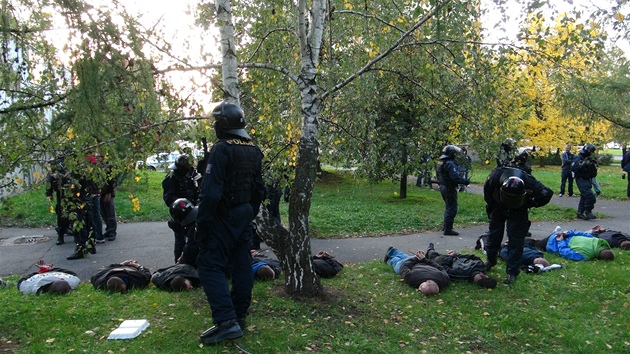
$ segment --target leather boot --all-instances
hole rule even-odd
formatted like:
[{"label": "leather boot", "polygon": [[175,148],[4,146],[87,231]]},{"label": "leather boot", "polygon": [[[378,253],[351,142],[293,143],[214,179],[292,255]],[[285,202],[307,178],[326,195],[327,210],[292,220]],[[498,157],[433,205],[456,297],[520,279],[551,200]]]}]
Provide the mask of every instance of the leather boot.
[{"label": "leather boot", "polygon": [[88,242],[86,247],[87,251],[91,254],[96,254],[96,244],[95,239],[94,237],[90,237],[88,240]]},{"label": "leather boot", "polygon": [[459,235],[459,233],[453,230],[453,223],[451,222],[449,223],[444,223],[444,231],[443,233],[444,235],[453,236]]},{"label": "leather boot", "polygon": [[64,236],[65,235],[61,234],[59,236],[58,234],[57,240],[55,244],[58,245],[63,245],[64,243]]},{"label": "leather boot", "polygon": [[68,260],[73,260],[85,258],[87,257],[87,250],[85,246],[80,244],[77,244],[74,253],[66,258]]}]

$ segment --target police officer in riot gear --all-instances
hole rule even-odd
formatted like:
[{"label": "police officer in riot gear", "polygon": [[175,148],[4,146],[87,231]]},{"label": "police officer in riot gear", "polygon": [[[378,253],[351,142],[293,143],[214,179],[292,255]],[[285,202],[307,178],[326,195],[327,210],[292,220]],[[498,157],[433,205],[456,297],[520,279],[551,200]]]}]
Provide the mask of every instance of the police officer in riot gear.
[{"label": "police officer in riot gear", "polygon": [[459,235],[459,233],[453,230],[453,225],[458,209],[458,185],[470,185],[469,180],[461,176],[459,168],[455,160],[457,153],[462,152],[459,147],[452,145],[448,145],[443,148],[442,154],[438,159],[439,161],[436,167],[437,176],[440,187],[440,191],[445,204],[443,227],[443,235]]},{"label": "police officer in riot gear", "polygon": [[532,207],[540,207],[546,205],[553,196],[553,191],[531,176],[520,169],[512,167],[497,167],[488,176],[484,185],[484,199],[486,203],[486,211],[489,221],[488,243],[486,247],[487,259],[486,266],[488,270],[497,263],[497,257],[502,245],[504,231],[507,226],[508,246],[508,257],[506,269],[507,274],[504,283],[509,284],[513,283],[519,273],[525,238],[529,230],[531,223],[528,218],[528,209]]},{"label": "police officer in riot gear", "polygon": [[[175,169],[168,174],[164,179],[162,183],[163,193],[163,199],[169,210],[175,201],[180,198],[184,198],[196,206],[199,194],[199,186],[197,185],[198,175],[197,171],[193,168],[187,155],[180,155],[175,162]],[[175,239],[174,248],[174,252],[175,262],[177,262],[183,252],[186,242],[186,230],[181,224],[171,218],[168,222],[168,226],[173,230]]]},{"label": "police officer in riot gear", "polygon": [[497,162],[497,167],[507,167],[511,166],[516,155],[517,149],[517,141],[511,138],[506,138],[501,145],[499,152],[496,158]]},{"label": "police officer in riot gear", "polygon": [[[212,115],[215,119],[215,132],[219,141],[214,144],[208,156],[199,197],[196,240],[200,250],[197,262],[200,280],[211,308],[214,326],[202,333],[199,342],[206,344],[215,344],[224,340],[242,337],[250,302],[253,283],[250,248],[253,231],[252,221],[258,212],[264,196],[264,185],[262,177],[262,152],[252,141],[245,129],[246,124],[244,114],[241,108],[235,104],[224,102],[214,108]],[[231,290],[225,272],[229,269],[231,276]]]},{"label": "police officer in riot gear", "polygon": [[584,220],[590,220],[598,218],[592,213],[592,211],[596,202],[596,195],[593,191],[593,183],[592,179],[597,176],[597,162],[592,154],[596,151],[596,147],[592,144],[586,143],[579,151],[571,165],[571,170],[575,176],[575,181],[580,193],[580,198],[577,211],[577,217]]},{"label": "police officer in riot gear", "polygon": [[196,229],[196,219],[198,212],[198,208],[191,203],[187,198],[179,198],[173,202],[169,210],[172,219],[179,224],[184,231],[185,237],[185,242],[182,248],[181,255],[175,263],[184,264],[188,264],[196,268],[197,266],[197,258],[199,251],[199,249],[194,238]]}]

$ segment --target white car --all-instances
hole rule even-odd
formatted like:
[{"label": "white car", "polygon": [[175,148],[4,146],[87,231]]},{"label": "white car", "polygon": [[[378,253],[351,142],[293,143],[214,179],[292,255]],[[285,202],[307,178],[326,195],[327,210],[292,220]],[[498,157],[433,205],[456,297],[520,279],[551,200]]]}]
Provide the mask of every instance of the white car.
[{"label": "white car", "polygon": [[177,159],[181,154],[178,152],[171,152],[169,153],[162,153],[151,155],[147,157],[146,161],[138,161],[136,165],[138,168],[143,166],[148,169],[154,171],[164,171],[174,168],[174,164]]}]

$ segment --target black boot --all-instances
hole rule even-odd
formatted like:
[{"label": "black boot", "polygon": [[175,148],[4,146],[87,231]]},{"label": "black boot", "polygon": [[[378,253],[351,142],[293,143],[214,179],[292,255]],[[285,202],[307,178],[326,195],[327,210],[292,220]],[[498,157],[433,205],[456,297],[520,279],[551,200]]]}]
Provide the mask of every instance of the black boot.
[{"label": "black boot", "polygon": [[59,235],[58,234],[57,240],[55,244],[58,245],[63,245],[64,243],[64,237],[63,233]]},{"label": "black boot", "polygon": [[66,258],[68,260],[73,260],[85,258],[87,257],[87,250],[85,246],[81,244],[77,244],[74,253]]},{"label": "black boot", "polygon": [[96,254],[96,248],[95,244],[96,244],[94,236],[89,238],[86,248],[88,253],[89,252],[91,254]]},{"label": "black boot", "polygon": [[453,230],[453,222],[447,223],[445,221],[444,226],[444,230],[443,234],[445,235],[454,236],[459,235],[459,233]]}]

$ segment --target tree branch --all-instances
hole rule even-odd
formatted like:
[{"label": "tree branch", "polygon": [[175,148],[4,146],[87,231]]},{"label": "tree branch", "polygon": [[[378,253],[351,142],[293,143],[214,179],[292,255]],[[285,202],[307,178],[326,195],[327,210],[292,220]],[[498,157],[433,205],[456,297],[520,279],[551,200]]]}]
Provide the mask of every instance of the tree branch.
[{"label": "tree branch", "polygon": [[445,6],[453,0],[447,0],[442,3],[437,5],[435,9],[430,13],[426,15],[398,38],[390,47],[371,60],[362,68],[350,76],[321,95],[321,99],[323,100],[332,93],[336,92],[346,86],[368,70],[377,63],[379,62],[400,46],[403,40],[409,36],[416,30],[423,25]]}]

